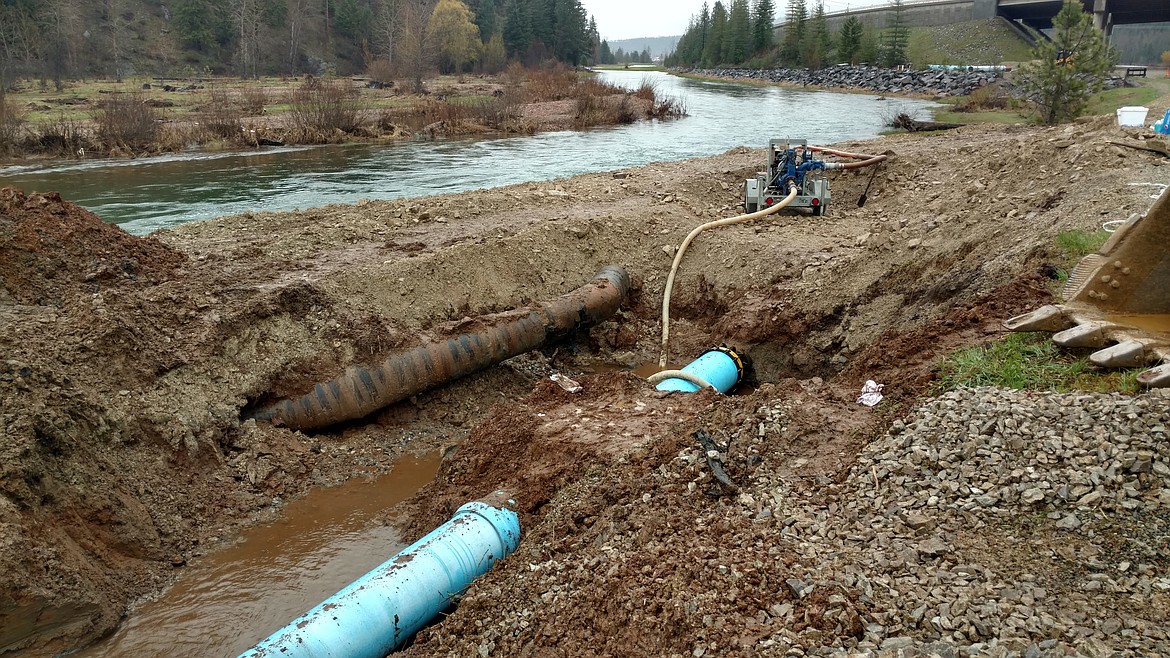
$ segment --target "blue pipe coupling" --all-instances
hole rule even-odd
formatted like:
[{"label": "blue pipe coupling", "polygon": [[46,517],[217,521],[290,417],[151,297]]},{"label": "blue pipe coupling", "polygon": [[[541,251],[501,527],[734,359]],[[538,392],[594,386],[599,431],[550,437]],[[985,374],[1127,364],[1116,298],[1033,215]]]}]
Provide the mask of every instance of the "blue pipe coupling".
[{"label": "blue pipe coupling", "polygon": [[[721,393],[727,393],[744,379],[747,359],[734,348],[723,345],[709,350],[680,370],[692,375],[698,379],[709,384]],[[668,378],[657,384],[655,389],[663,391],[696,392],[702,388],[696,383],[679,378]]]},{"label": "blue pipe coupling", "polygon": [[478,501],[464,504],[449,521],[244,653],[239,658],[383,658],[390,652],[400,647],[467,588],[471,582],[517,548],[520,537],[519,517],[513,510]]}]

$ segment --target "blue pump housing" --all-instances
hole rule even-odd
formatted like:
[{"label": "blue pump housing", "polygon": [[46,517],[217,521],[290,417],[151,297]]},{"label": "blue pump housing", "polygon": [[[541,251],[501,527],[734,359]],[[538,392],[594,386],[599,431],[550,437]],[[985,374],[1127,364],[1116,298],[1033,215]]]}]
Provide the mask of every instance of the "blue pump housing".
[{"label": "blue pump housing", "polygon": [[[722,393],[727,393],[739,383],[743,376],[743,363],[739,356],[731,349],[711,349],[680,370],[694,375],[707,382]],[[701,388],[692,382],[676,378],[669,378],[656,385],[656,389],[663,391],[696,392]]]},{"label": "blue pump housing", "polygon": [[515,512],[479,502],[462,505],[449,521],[244,653],[239,658],[382,658],[402,645],[468,587],[471,582],[517,548],[520,536],[519,518]]}]

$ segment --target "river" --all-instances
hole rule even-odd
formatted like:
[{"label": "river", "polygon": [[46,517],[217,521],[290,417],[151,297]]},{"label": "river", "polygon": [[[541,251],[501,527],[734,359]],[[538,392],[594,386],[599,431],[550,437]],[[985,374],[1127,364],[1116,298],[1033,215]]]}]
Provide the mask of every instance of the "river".
[{"label": "river", "polygon": [[53,191],[137,235],[180,224],[249,211],[292,210],[367,199],[389,199],[452,193],[717,154],[737,146],[764,147],[770,138],[796,138],[819,144],[877,136],[884,128],[884,122],[901,111],[922,119],[934,104],[924,101],[686,79],[659,72],[603,71],[602,78],[633,89],[649,80],[662,93],[683,100],[690,115],[680,120],[652,121],[585,131],[562,131],[515,137],[404,140],[393,144],[284,148],[244,153],[185,153],[130,160],[101,160],[0,168],[0,187],[14,185],[26,191]]}]

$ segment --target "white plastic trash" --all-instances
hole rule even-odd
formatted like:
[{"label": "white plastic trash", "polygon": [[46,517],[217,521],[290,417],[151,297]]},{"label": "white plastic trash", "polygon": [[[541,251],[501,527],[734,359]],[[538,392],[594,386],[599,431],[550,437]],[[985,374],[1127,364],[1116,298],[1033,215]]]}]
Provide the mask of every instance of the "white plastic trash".
[{"label": "white plastic trash", "polygon": [[1119,126],[1139,127],[1143,127],[1149,110],[1145,107],[1141,106],[1129,106],[1116,109]]}]

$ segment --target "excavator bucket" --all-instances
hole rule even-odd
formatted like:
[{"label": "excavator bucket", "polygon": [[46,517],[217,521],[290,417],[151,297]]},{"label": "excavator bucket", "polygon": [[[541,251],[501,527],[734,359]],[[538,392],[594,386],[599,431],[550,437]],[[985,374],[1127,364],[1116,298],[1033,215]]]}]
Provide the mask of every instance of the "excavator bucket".
[{"label": "excavator bucket", "polygon": [[1022,332],[1037,331],[1055,332],[1053,340],[1060,346],[1097,349],[1089,358],[1096,365],[1104,368],[1154,366],[1137,376],[1139,383],[1149,387],[1170,387],[1170,188],[1167,188],[1144,216],[1135,215],[1115,231],[1098,253],[1086,256],[1072,272],[1063,291],[1064,304],[1046,306],[1003,323],[1009,330]]}]

